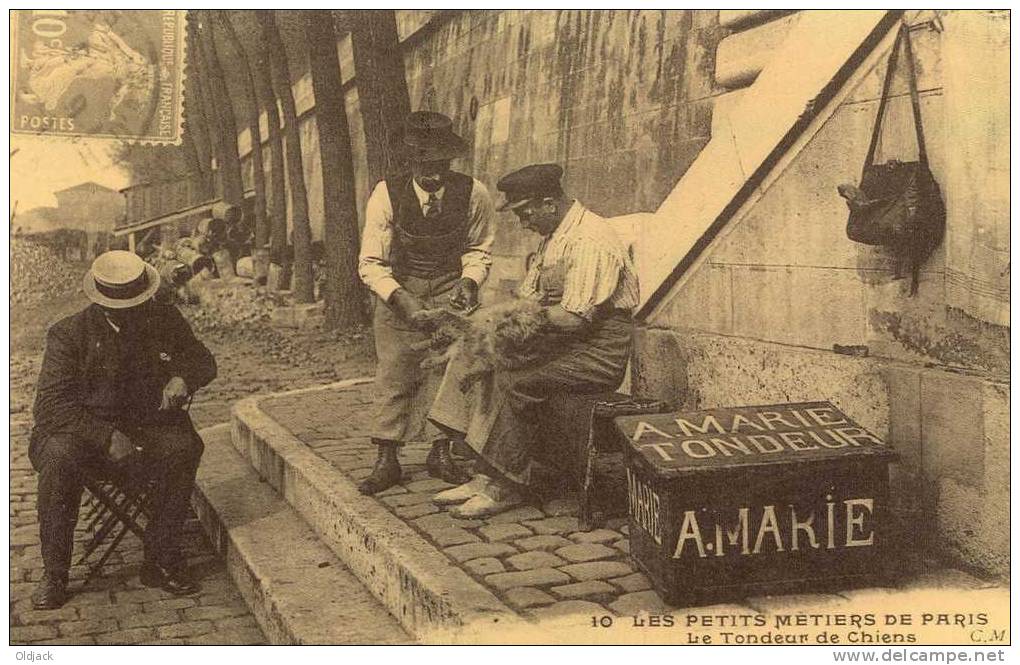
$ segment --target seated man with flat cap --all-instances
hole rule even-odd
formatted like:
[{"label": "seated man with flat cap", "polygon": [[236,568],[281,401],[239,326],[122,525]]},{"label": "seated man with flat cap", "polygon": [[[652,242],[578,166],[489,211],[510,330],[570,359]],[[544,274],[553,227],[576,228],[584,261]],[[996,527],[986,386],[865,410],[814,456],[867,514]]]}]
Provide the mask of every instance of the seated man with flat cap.
[{"label": "seated man with flat cap", "polygon": [[155,482],[149,494],[152,510],[143,538],[144,560],[140,573],[142,584],[182,595],[197,591],[197,585],[189,579],[178,544],[203,446],[184,408],[193,393],[216,377],[215,358],[195,336],[177,308],[153,298],[161,285],[157,270],[129,251],[109,251],[97,257],[84,277],[83,288],[92,305],[50,326],[33,408],[34,423],[28,455],[39,476],[38,511],[44,574],[32,598],[36,609],[55,609],[64,603],[84,474],[123,471],[133,479],[151,479]]},{"label": "seated man with flat cap", "polygon": [[607,221],[564,193],[561,184],[562,169],[556,164],[531,165],[502,177],[497,186],[507,197],[500,210],[512,209],[524,227],[542,236],[542,241],[525,274],[518,296],[538,300],[544,307],[549,329],[538,338],[544,352],[539,361],[519,369],[499,371],[462,392],[461,379],[470,369],[471,360],[463,353],[450,359],[437,397],[427,417],[438,429],[437,438],[463,439],[476,455],[475,476],[467,483],[440,493],[433,499],[438,505],[458,505],[450,511],[458,517],[475,518],[494,514],[521,504],[528,495],[534,464],[537,413],[551,396],[565,393],[588,394],[617,389],[624,375],[631,348],[631,312],[638,304],[638,283],[634,266],[625,246]]},{"label": "seated man with flat cap", "polygon": [[[415,347],[430,337],[411,319],[417,311],[449,305],[467,311],[478,305],[478,291],[487,276],[491,262],[494,209],[487,187],[472,177],[450,170],[451,160],[466,153],[469,145],[452,131],[452,121],[442,114],[423,111],[411,113],[405,121],[403,148],[411,172],[379,181],[367,203],[358,274],[376,297],[373,325],[378,362],[375,381],[377,417],[371,439],[378,447],[378,459],[372,472],[358,487],[363,494],[374,494],[401,482],[398,449],[423,429],[423,415],[442,373],[420,368],[428,350]],[[434,444],[425,462],[429,475],[456,485],[469,478],[454,462],[448,442]]]}]

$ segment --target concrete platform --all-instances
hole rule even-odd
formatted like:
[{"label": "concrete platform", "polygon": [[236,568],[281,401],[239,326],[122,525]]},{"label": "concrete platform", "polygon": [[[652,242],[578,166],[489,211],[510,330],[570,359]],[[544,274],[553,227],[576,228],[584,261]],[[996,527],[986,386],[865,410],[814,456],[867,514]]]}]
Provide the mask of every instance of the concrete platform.
[{"label": "concrete platform", "polygon": [[[630,561],[627,521],[613,519],[602,529],[586,533],[577,529],[576,502],[568,495],[482,520],[458,520],[429,502],[432,494],[447,485],[427,476],[423,466],[427,445],[408,444],[401,453],[405,482],[373,498],[359,495],[354,484],[369,473],[375,452],[367,436],[372,414],[370,380],[364,379],[243,400],[234,406],[231,441],[245,459],[307,523],[323,545],[339,557],[412,636],[427,643],[677,643],[681,636],[668,631],[650,632],[639,627],[638,617],[668,613],[685,619],[715,613],[764,616],[771,626],[778,616],[818,612],[831,613],[901,611],[960,611],[965,606],[990,612],[997,621],[1008,614],[1008,588],[930,563],[922,575],[910,577],[897,587],[849,590],[840,593],[746,598],[731,605],[702,608],[675,608],[665,605]],[[939,632],[927,643],[958,643],[967,636],[955,630]],[[616,618],[612,630],[592,630],[593,617]]]},{"label": "concrete platform", "polygon": [[414,641],[295,512],[274,490],[261,480],[231,445],[229,424],[204,429],[201,434],[206,445],[193,502],[202,523],[219,553],[226,559],[228,571],[272,644],[406,644]]}]

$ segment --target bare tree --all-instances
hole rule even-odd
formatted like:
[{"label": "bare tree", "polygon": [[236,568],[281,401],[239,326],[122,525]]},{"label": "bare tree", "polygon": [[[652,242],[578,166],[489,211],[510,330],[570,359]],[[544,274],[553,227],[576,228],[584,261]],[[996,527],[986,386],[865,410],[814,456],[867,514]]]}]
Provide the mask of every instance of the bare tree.
[{"label": "bare tree", "polygon": [[187,17],[187,33],[190,71],[186,81],[191,83],[193,94],[193,103],[189,108],[193,111],[192,118],[198,120],[199,117],[205,130],[205,162],[208,166],[207,170],[206,195],[210,198],[217,195],[217,190],[222,187],[216,182],[212,161],[216,160],[216,170],[219,170],[222,159],[220,155],[220,127],[208,81],[209,77],[205,65],[200,40],[198,36],[198,18],[196,12],[189,11]]},{"label": "bare tree", "polygon": [[366,147],[369,182],[374,183],[403,169],[399,154],[393,148],[402,128],[405,117],[410,111],[410,99],[405,77],[404,64],[397,31],[395,14],[393,10],[357,11],[344,11],[344,18],[351,31],[360,112],[363,122]]},{"label": "bare tree", "polygon": [[243,201],[243,183],[237,143],[237,126],[233,108],[217,50],[210,10],[203,10],[198,13],[199,21],[196,27],[199,38],[201,58],[200,62],[204,61],[206,87],[210,94],[219,126],[219,170],[222,181],[224,201],[234,205],[241,205]]},{"label": "bare tree", "polygon": [[320,151],[324,202],[324,237],[326,270],[325,297],[327,326],[344,328],[366,321],[364,294],[357,271],[359,238],[351,144],[339,61],[337,55],[337,38],[331,10],[305,11],[309,57]]},{"label": "bare tree", "polygon": [[203,103],[199,96],[196,80],[198,76],[193,65],[188,64],[189,71],[185,80],[184,119],[184,131],[182,140],[184,148],[193,164],[195,172],[201,179],[206,194],[211,194],[211,170],[210,139],[203,108]]},{"label": "bare tree", "polygon": [[262,155],[262,146],[260,126],[260,107],[255,90],[255,83],[248,56],[239,39],[227,11],[222,10],[217,14],[222,27],[234,52],[234,56],[245,75],[244,95],[246,99],[246,106],[249,112],[248,123],[251,141],[251,156],[253,171],[253,182],[255,193],[254,215],[255,219],[255,248],[264,248],[269,240],[269,231],[266,213],[266,181]]},{"label": "bare tree", "polygon": [[287,170],[291,204],[294,252],[292,291],[296,303],[309,303],[314,301],[314,288],[311,255],[311,231],[307,195],[304,179],[300,135],[286,52],[276,21],[274,10],[257,11],[271,65],[273,85],[283,111]]},{"label": "bare tree", "polygon": [[[256,91],[267,114],[268,138],[268,145],[270,157],[270,188],[269,193],[270,237],[271,257],[273,261],[289,270],[287,227],[286,188],[283,145],[278,104],[272,86],[271,66],[267,48],[264,39],[256,39],[254,44],[255,56],[253,71]],[[257,12],[251,12],[253,19]]]}]

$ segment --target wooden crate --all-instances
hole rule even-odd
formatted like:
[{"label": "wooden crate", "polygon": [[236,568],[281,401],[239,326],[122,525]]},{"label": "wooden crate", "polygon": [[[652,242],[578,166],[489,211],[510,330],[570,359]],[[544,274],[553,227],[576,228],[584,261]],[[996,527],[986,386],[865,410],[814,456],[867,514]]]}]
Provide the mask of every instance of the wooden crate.
[{"label": "wooden crate", "polygon": [[766,593],[814,591],[880,583],[888,579],[893,536],[889,511],[888,464],[897,458],[893,450],[826,401],[620,417],[613,421],[627,451],[628,506],[632,558],[667,602],[680,606],[713,603]]}]

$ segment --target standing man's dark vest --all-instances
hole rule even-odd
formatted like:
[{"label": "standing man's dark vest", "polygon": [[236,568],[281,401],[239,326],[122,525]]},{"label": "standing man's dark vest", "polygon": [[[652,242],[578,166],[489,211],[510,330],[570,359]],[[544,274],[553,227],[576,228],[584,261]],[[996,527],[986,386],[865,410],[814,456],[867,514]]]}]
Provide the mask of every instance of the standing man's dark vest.
[{"label": "standing man's dark vest", "polygon": [[452,171],[445,181],[440,214],[430,218],[425,217],[410,178],[387,179],[387,187],[393,211],[394,233],[390,261],[396,279],[403,284],[403,278],[412,277],[427,280],[454,279],[460,276],[462,269],[461,258],[467,246],[470,200],[473,187],[473,178]]}]

